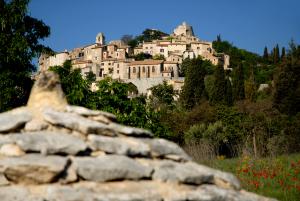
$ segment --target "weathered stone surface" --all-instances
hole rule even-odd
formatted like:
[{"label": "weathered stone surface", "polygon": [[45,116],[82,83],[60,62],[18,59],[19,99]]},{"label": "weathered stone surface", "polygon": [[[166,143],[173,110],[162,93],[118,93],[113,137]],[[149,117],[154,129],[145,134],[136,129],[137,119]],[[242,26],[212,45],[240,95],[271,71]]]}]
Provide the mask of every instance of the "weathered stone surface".
[{"label": "weathered stone surface", "polygon": [[135,156],[149,156],[150,152],[150,150],[149,146],[140,140],[134,138],[126,137],[110,137],[94,135],[89,135],[88,138],[88,142],[89,140],[92,149],[95,150],[99,150],[103,151],[107,153],[118,154],[122,155]]},{"label": "weathered stone surface", "polygon": [[188,184],[199,185],[205,183],[212,183],[214,178],[212,173],[210,172],[206,172],[206,171],[199,168],[196,168],[188,163],[177,163],[172,161],[164,160],[162,161],[156,161],[149,165],[153,165],[154,167],[153,179],[160,180],[158,181],[176,182]]},{"label": "weathered stone surface", "polygon": [[0,175],[0,186],[4,186],[9,184],[9,182],[6,178],[1,172]]},{"label": "weathered stone surface", "polygon": [[39,119],[33,119],[33,120],[26,123],[25,126],[24,130],[27,131],[39,131],[47,129],[49,125],[45,122]]},{"label": "weathered stone surface", "polygon": [[17,157],[8,157],[0,159],[0,171],[4,174],[7,179],[16,183],[40,184],[45,183],[50,183],[56,180],[58,175],[63,172],[67,163],[67,159],[59,156],[44,156],[36,154],[30,154],[25,156]]},{"label": "weathered stone surface", "polygon": [[[20,156],[25,155],[25,152],[20,148],[21,147],[15,144],[5,144],[1,146],[0,151],[0,155],[5,156]],[[1,141],[1,137],[0,139]]]},{"label": "weathered stone surface", "polygon": [[[75,155],[79,152],[87,149],[87,146],[84,141],[79,138],[72,136],[72,135],[59,132],[39,131],[41,132],[36,132],[17,134],[12,134],[7,136],[11,142],[15,143],[22,148],[21,149],[25,151],[38,152],[45,154],[47,153],[50,154],[61,153],[66,154]],[[0,145],[1,143],[1,137],[0,139]]]},{"label": "weathered stone surface", "polygon": [[[151,152],[154,157],[157,157],[168,158],[168,154],[170,156],[174,155],[179,157],[183,160],[191,160],[191,159],[185,152],[185,151],[176,144],[172,142],[168,141],[164,139],[160,139],[156,138],[158,139],[144,139],[144,142],[150,146]],[[170,159],[173,157],[169,157]]]},{"label": "weathered stone surface", "polygon": [[14,110],[3,113],[0,114],[0,133],[2,132],[6,132],[13,131],[24,125],[24,124],[32,119],[32,115],[30,111],[25,107],[21,107]]},{"label": "weathered stone surface", "polygon": [[69,112],[76,113],[83,116],[94,116],[92,117],[102,116],[111,120],[116,120],[116,116],[110,113],[102,111],[96,110],[91,110],[83,107],[77,106],[68,105],[66,108],[66,111]]},{"label": "weathered stone surface", "polygon": [[114,136],[115,136],[117,132],[107,125],[102,123],[90,120],[79,115],[74,113],[70,113],[60,112],[47,108],[43,113],[44,119],[52,124],[66,127],[67,128],[76,130],[81,132],[85,134],[89,134],[92,133],[105,135]]},{"label": "weathered stone surface", "polygon": [[64,111],[67,105],[67,101],[61,87],[59,76],[53,72],[49,71],[45,71],[47,72],[44,72],[39,75],[39,79],[36,80],[32,89],[31,92],[27,105],[34,113],[36,117],[40,116],[40,114],[45,108],[49,108],[50,107],[59,111]]},{"label": "weathered stone surface", "polygon": [[153,137],[153,134],[149,131],[144,129],[131,127],[118,124],[114,123],[112,123],[108,125],[110,128],[118,132],[119,133],[129,136],[142,137]]},{"label": "weathered stone surface", "polygon": [[91,181],[95,181],[100,182],[116,180],[127,180],[125,179],[134,180],[145,178],[149,178],[152,172],[152,168],[143,166],[138,163],[132,159],[124,156],[116,155],[107,155],[103,156],[100,156],[96,158],[87,158],[89,157],[82,158],[76,157],[78,158],[73,159],[78,175],[86,180]]}]

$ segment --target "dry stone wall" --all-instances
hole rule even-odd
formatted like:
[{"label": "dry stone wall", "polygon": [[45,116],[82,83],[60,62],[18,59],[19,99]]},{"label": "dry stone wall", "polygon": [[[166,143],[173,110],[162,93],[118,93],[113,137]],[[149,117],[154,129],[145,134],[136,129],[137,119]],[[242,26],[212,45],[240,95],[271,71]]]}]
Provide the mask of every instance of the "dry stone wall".
[{"label": "dry stone wall", "polygon": [[62,93],[58,78],[55,74],[47,72],[40,75],[40,79],[36,81],[27,107],[18,108],[0,115],[0,201],[140,201],[144,200],[153,201],[183,201],[187,200],[210,201],[269,201],[273,200],[242,190],[239,182],[236,177],[230,174],[195,163],[177,144],[163,139],[153,138],[152,133],[146,130],[121,125],[116,123],[116,117],[109,113],[91,110],[81,107],[68,105]]}]

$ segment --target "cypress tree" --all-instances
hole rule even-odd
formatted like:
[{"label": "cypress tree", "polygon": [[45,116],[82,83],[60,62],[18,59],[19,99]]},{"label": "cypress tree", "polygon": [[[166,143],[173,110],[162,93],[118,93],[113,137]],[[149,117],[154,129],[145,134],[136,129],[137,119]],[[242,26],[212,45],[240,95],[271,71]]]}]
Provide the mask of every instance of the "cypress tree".
[{"label": "cypress tree", "polygon": [[226,78],[225,81],[225,101],[228,106],[232,106],[233,104],[233,95],[232,86],[231,82],[229,78]]},{"label": "cypress tree", "polygon": [[214,82],[212,96],[210,102],[216,104],[221,104],[225,103],[225,89],[226,85],[224,69],[223,66],[219,65],[218,65],[215,70],[214,75]]},{"label": "cypress tree", "polygon": [[280,61],[280,57],[279,48],[278,43],[274,49],[273,61],[275,65],[276,64]]},{"label": "cypress tree", "polygon": [[182,102],[183,106],[189,109],[193,108],[196,105],[200,103],[200,101],[204,96],[205,92],[205,88],[204,79],[206,74],[206,70],[204,66],[203,67],[203,62],[201,58],[196,58],[198,59],[192,59],[186,71],[185,83],[184,84],[181,95],[180,96],[180,101]]},{"label": "cypress tree", "polygon": [[285,47],[282,47],[281,56],[281,60],[283,60],[285,58],[286,54]]},{"label": "cypress tree", "polygon": [[235,101],[241,100],[245,99],[245,95],[244,78],[244,74],[243,65],[241,62],[234,71],[233,82],[233,96]]},{"label": "cypress tree", "polygon": [[267,62],[268,62],[269,56],[267,47],[265,45],[263,56],[264,61]]}]

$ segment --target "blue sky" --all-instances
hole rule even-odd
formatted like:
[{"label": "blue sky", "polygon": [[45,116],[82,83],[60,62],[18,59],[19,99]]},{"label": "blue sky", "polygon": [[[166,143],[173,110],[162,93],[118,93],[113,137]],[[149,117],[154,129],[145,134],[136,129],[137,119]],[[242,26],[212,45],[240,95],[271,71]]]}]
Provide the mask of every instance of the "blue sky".
[{"label": "blue sky", "polygon": [[141,33],[146,28],[156,28],[168,33],[171,33],[176,26],[184,21],[193,26],[195,34],[201,39],[211,41],[215,39],[218,34],[221,34],[222,38],[241,48],[261,54],[265,45],[270,48],[274,46],[278,43],[281,46],[287,46],[292,37],[299,45],[300,41],[300,0],[215,0],[213,1],[193,0],[86,0],[31,0],[29,7],[30,15],[42,20],[51,27],[51,36],[42,42],[56,51],[60,51],[86,45],[94,42],[97,33],[102,32],[105,34],[107,41],[117,39],[126,34],[136,35]]}]

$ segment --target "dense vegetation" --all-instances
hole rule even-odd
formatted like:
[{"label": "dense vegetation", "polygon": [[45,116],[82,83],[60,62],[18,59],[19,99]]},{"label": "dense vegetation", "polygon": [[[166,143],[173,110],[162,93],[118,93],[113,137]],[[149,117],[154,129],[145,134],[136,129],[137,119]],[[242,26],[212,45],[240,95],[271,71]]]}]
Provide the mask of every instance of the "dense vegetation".
[{"label": "dense vegetation", "polygon": [[0,86],[1,90],[0,97],[0,112],[2,112],[15,107],[26,104],[32,84],[31,73],[35,68],[31,62],[32,58],[39,56],[40,53],[44,51],[50,52],[50,49],[40,44],[40,40],[46,37],[50,34],[50,28],[41,21],[31,17],[27,13],[27,7],[29,0],[8,1],[4,0],[0,0],[0,81],[1,79]]}]

